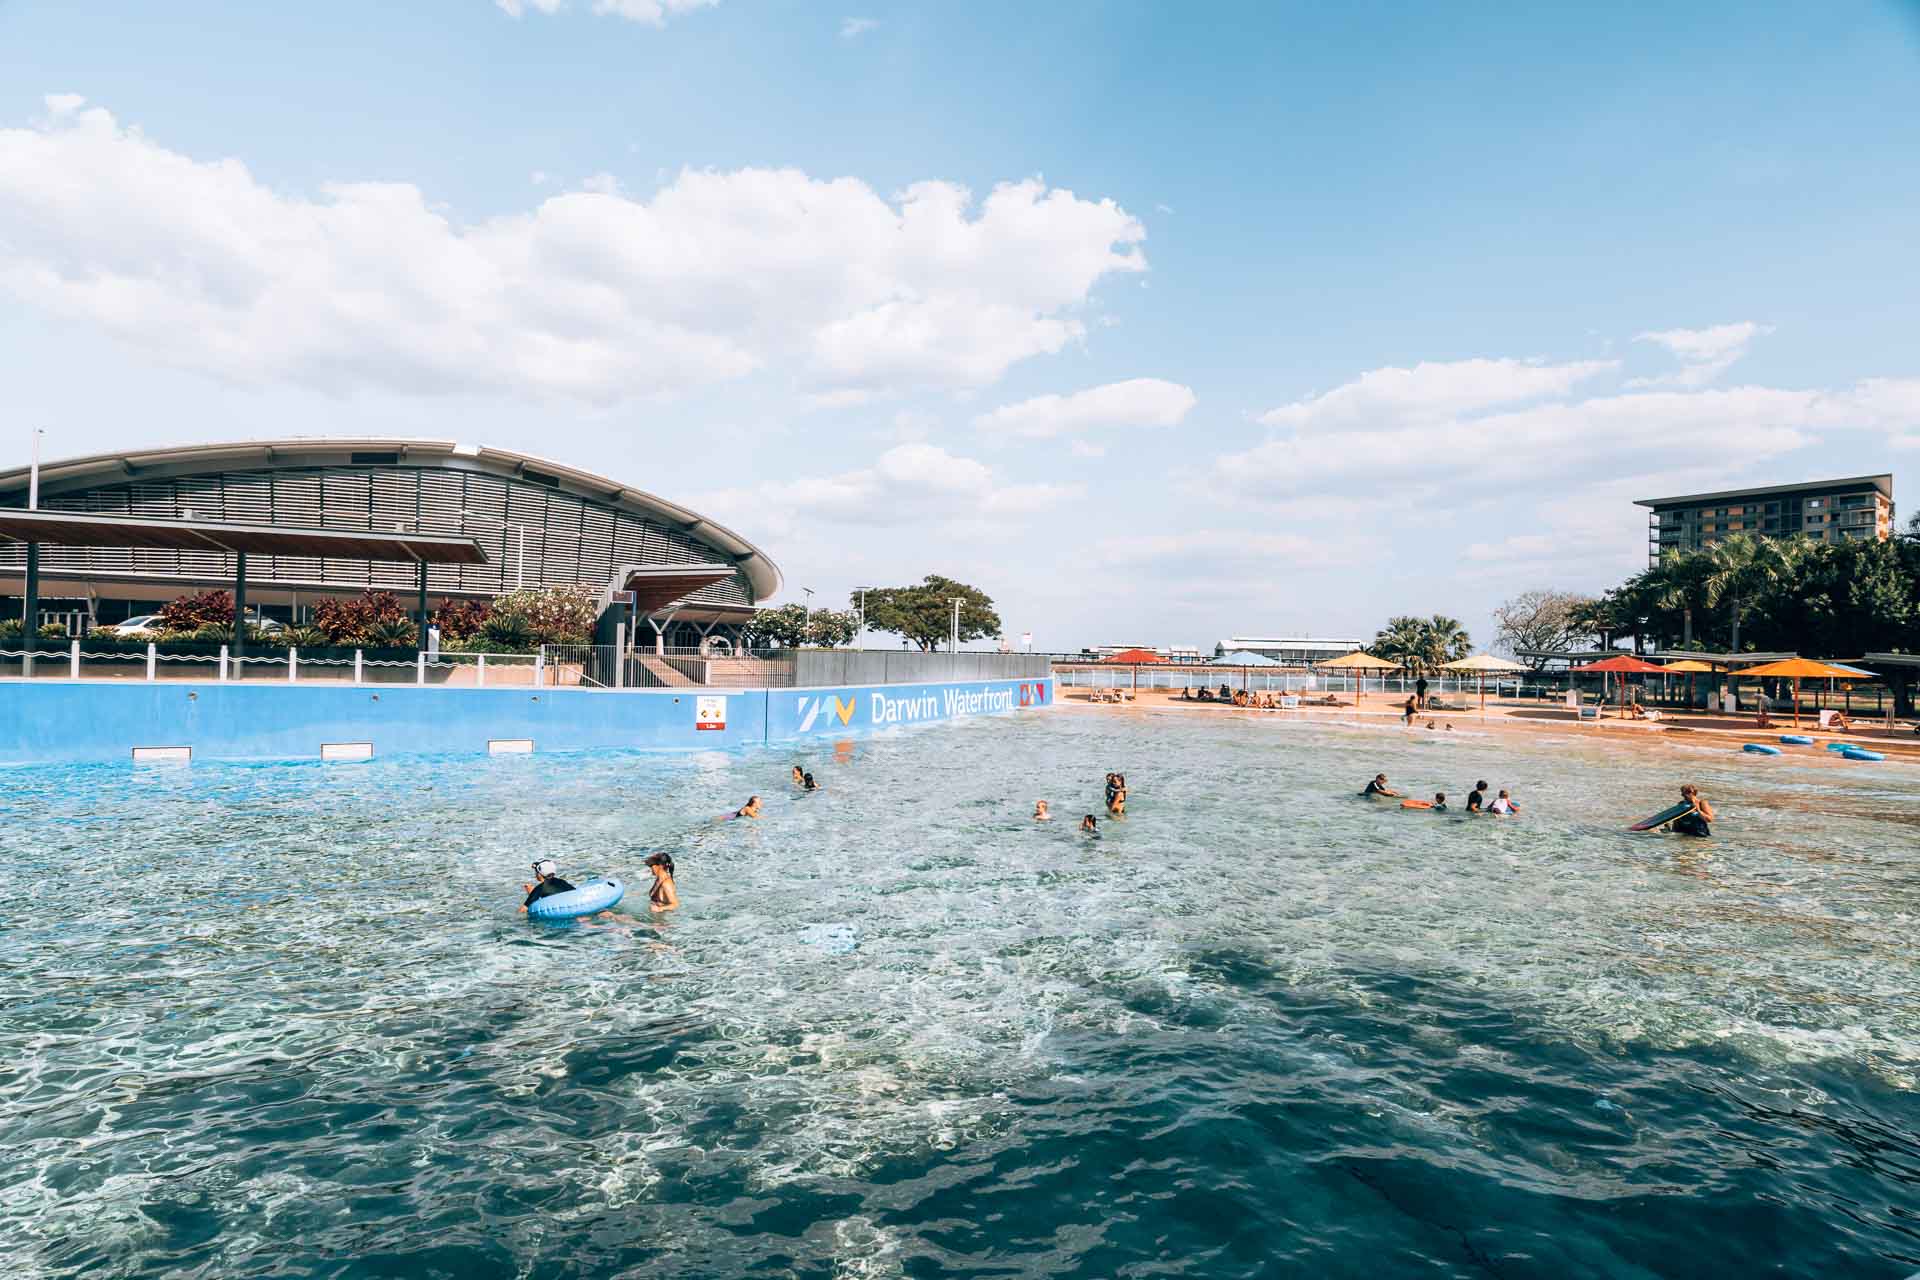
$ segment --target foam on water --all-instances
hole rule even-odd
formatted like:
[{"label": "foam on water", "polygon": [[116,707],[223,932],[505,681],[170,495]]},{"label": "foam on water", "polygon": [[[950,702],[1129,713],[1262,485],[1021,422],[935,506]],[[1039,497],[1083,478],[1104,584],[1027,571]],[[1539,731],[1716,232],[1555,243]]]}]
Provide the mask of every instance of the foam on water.
[{"label": "foam on water", "polygon": [[[1244,1274],[1270,1263],[1323,1271],[1474,1268],[1490,1249],[1521,1249],[1527,1270],[1658,1269],[1702,1222],[1728,1227],[1753,1202],[1781,1205],[1811,1266],[1879,1265],[1912,1247],[1899,1210],[1920,1183],[1909,1124],[1920,1066],[1920,964],[1911,945],[1920,799],[1889,773],[1701,752],[1243,717],[1051,715],[964,723],[798,753],[591,756],[12,772],[0,810],[0,854],[14,886],[86,885],[55,912],[16,892],[1,909],[11,1001],[0,1013],[0,1224],[34,1276],[252,1274],[365,1257],[365,1274],[539,1275],[563,1258],[580,1273],[882,1275],[1023,1271],[1104,1277],[1150,1260],[1164,1275]],[[570,878],[613,872],[643,886],[645,852],[674,852],[684,911],[657,920],[637,893],[615,920],[536,928],[514,911],[532,857],[557,856]],[[1410,794],[1463,797],[1477,776],[1514,790],[1526,813],[1510,821],[1402,811],[1352,794],[1379,769]],[[1695,780],[1723,813],[1712,842],[1623,832]],[[1089,840],[1073,829],[1111,768],[1129,775],[1131,813]],[[1782,1256],[1773,1230],[1721,1242],[1701,1271],[1740,1274]],[[1526,1245],[1477,1239],[1489,1220],[1530,1224]],[[785,771],[798,758],[827,789],[796,796]],[[715,823],[756,791],[766,818]],[[1237,1210],[1225,1216],[1184,1198],[1197,1184]],[[1582,1206],[1615,1199],[1638,1207],[1602,1220]],[[1036,796],[1053,801],[1055,823],[1028,820]]]}]

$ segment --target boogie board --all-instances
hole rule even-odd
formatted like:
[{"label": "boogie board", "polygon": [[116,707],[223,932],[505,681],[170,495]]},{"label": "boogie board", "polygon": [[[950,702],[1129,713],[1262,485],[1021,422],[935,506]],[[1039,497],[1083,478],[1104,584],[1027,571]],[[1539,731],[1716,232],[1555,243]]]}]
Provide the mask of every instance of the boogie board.
[{"label": "boogie board", "polygon": [[1415,799],[1403,799],[1400,806],[1402,809],[1425,810],[1433,808],[1433,802]]},{"label": "boogie board", "polygon": [[1685,801],[1632,825],[1628,830],[1637,831],[1648,831],[1663,827],[1688,812],[1693,807]]}]

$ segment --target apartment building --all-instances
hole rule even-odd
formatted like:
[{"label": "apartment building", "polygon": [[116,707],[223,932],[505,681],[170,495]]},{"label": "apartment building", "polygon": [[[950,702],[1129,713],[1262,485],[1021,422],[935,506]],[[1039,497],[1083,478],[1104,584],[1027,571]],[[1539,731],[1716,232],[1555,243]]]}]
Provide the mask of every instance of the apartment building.
[{"label": "apartment building", "polygon": [[1635,504],[1649,509],[1649,561],[1656,564],[1665,552],[1700,550],[1737,531],[1768,538],[1800,536],[1827,541],[1891,537],[1895,528],[1891,473],[1841,479],[1639,500]]}]

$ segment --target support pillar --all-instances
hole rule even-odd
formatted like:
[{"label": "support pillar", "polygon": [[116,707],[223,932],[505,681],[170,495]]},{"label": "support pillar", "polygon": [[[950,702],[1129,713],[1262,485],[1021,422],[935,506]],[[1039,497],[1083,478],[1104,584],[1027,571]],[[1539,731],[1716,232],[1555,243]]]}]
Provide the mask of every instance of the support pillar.
[{"label": "support pillar", "polygon": [[417,593],[418,633],[417,639],[419,651],[424,654],[427,648],[428,640],[429,616],[427,598],[427,563],[423,560],[418,565]]},{"label": "support pillar", "polygon": [[36,638],[39,622],[39,543],[29,542],[26,549],[26,564],[22,624],[22,634],[23,648],[29,649]]},{"label": "support pillar", "polygon": [[233,652],[236,657],[244,656],[246,635],[246,552],[237,552],[235,558],[234,616],[233,623]]}]

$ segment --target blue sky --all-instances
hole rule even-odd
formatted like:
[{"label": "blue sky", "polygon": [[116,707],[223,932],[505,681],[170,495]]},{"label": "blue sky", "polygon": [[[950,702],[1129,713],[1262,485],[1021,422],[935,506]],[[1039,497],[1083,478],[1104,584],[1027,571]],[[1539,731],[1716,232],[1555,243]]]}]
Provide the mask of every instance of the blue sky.
[{"label": "blue sky", "polygon": [[47,427],[50,455],[254,435],[416,433],[528,449],[710,511],[765,548],[817,601],[939,570],[980,584],[1042,648],[1110,641],[1208,644],[1231,633],[1371,633],[1391,612],[1452,612],[1484,639],[1491,605],[1533,585],[1598,589],[1644,563],[1644,518],[1632,497],[1892,469],[1903,497],[1920,441],[1920,11],[1910,4],[1620,6],[1603,13],[1541,6],[781,5],[735,0],[456,0],[408,5],[73,5],[0,0],[0,359],[20,458],[30,426]]}]

